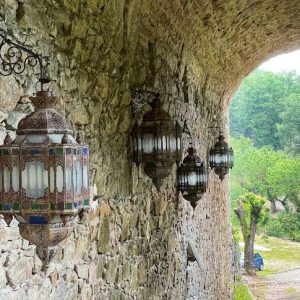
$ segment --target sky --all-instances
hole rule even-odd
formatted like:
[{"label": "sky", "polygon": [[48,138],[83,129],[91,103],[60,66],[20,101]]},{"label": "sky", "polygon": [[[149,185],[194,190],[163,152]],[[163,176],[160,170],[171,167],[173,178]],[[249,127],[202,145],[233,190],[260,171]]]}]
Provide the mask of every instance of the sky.
[{"label": "sky", "polygon": [[285,54],[279,55],[273,58],[272,58],[261,65],[260,65],[258,69],[266,70],[271,71],[276,73],[284,71],[286,72],[295,70],[298,76],[299,74],[300,76],[300,50],[298,50]]}]

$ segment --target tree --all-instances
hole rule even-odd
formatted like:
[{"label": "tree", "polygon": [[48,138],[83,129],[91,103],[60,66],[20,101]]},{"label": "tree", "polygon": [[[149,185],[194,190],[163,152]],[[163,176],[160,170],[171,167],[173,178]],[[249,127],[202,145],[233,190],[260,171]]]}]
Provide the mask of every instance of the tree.
[{"label": "tree", "polygon": [[254,262],[254,245],[255,237],[257,226],[259,222],[265,223],[268,217],[268,210],[265,205],[267,200],[265,198],[253,193],[247,193],[242,196],[240,196],[238,202],[238,207],[234,210],[237,216],[240,224],[245,245],[244,249],[245,267],[246,273],[252,275],[255,273]]},{"label": "tree", "polygon": [[279,114],[281,121],[277,126],[278,136],[284,149],[294,155],[300,155],[300,120],[299,116],[300,106],[300,93],[294,93],[286,97],[283,107],[283,111]]},{"label": "tree", "polygon": [[[280,115],[284,110],[286,106],[286,99],[292,94],[300,95],[300,81],[294,72],[278,74],[270,72],[258,70],[249,75],[243,82],[233,99],[230,109],[230,126],[232,136],[237,137],[241,135],[252,139],[256,147],[261,147],[267,145],[271,146],[275,149],[282,149],[281,139],[278,135],[278,131],[277,126],[283,122]],[[297,117],[297,110],[293,110],[294,116]]]},{"label": "tree", "polygon": [[300,207],[299,198],[300,166],[300,158],[291,157],[282,151],[276,151],[269,147],[263,147],[259,149],[255,148],[252,141],[248,138],[241,137],[237,139],[232,139],[231,143],[235,153],[235,166],[231,173],[231,189],[232,201],[235,201],[239,195],[248,192],[252,192],[265,196],[271,203],[272,213],[276,213],[276,208],[275,201],[281,201],[284,206],[289,202],[293,203],[296,207]]}]

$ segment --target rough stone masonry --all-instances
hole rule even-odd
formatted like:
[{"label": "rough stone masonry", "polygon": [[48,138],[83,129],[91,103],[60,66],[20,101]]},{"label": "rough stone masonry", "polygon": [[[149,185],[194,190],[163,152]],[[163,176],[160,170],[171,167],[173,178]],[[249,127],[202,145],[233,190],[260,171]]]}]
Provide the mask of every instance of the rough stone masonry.
[{"label": "rough stone masonry", "polygon": [[[72,122],[74,128],[83,129],[91,148],[91,185],[97,185],[98,207],[85,216],[70,238],[60,245],[58,253],[46,272],[41,272],[41,263],[34,253],[34,248],[19,236],[16,220],[11,228],[6,227],[2,219],[0,226],[0,299],[205,299],[222,300],[232,298],[233,273],[228,194],[228,178],[222,182],[210,171],[208,191],[194,210],[175,190],[175,166],[158,193],[143,171],[132,164],[130,156],[130,129],[133,124],[129,87],[143,88],[161,92],[164,107],[182,126],[185,119],[195,140],[198,154],[207,160],[207,150],[214,144],[218,132],[208,129],[219,125],[227,133],[227,107],[231,96],[244,76],[269,56],[300,47],[300,2],[296,0],[283,1],[269,0],[262,1],[238,0],[70,0],[0,0],[0,28],[6,31],[14,40],[50,57],[50,75],[55,81],[51,87],[60,98],[59,110]],[[0,77],[0,143],[6,131],[14,132],[19,120],[34,109],[27,97],[35,92],[36,71],[29,69],[21,76]],[[201,270],[196,262],[187,262],[187,240],[192,240],[205,265]],[[138,118],[150,107],[145,106]]]}]

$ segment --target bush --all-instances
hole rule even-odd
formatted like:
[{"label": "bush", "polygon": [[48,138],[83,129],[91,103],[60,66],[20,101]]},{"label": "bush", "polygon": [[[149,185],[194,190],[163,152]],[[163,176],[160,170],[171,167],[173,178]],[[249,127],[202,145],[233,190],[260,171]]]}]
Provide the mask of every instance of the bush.
[{"label": "bush", "polygon": [[276,215],[269,220],[265,228],[268,235],[281,238],[292,239],[290,240],[300,241],[300,220],[299,213],[293,213],[281,212]]}]

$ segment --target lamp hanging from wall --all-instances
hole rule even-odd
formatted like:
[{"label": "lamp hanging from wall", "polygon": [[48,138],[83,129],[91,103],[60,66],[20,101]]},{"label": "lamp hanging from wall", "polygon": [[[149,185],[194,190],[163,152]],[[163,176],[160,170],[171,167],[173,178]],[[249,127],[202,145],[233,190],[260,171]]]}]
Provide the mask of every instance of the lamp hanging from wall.
[{"label": "lamp hanging from wall", "polygon": [[[144,91],[133,91],[133,104],[135,108],[142,103],[149,102],[151,110],[145,113],[141,124],[135,123],[131,132],[132,138],[132,151],[133,161],[138,165],[142,165],[145,172],[152,180],[157,189],[160,189],[164,178],[166,178],[169,174],[173,164],[180,161],[182,153],[181,148],[181,133],[182,131],[178,123],[173,121],[169,113],[161,108],[160,94]],[[151,97],[143,97],[146,94]]]},{"label": "lamp hanging from wall", "polygon": [[185,124],[184,130],[189,136],[190,141],[188,151],[187,149],[188,154],[178,168],[177,173],[177,185],[178,189],[186,200],[189,201],[193,208],[195,208],[198,200],[200,200],[206,191],[208,183],[208,174],[205,162],[201,160],[199,156],[196,155],[196,151],[194,147],[190,132]]},{"label": "lamp hanging from wall", "polygon": [[209,159],[210,167],[214,169],[215,172],[219,177],[222,181],[224,179],[225,175],[229,173],[229,169],[233,167],[234,157],[233,151],[232,149],[225,140],[225,139],[222,133],[220,133],[217,141],[212,149],[210,149],[210,155]]},{"label": "lamp hanging from wall", "polygon": [[25,69],[26,64],[32,66],[39,65],[41,90],[37,92],[36,96],[30,98],[36,109],[33,113],[27,116],[19,122],[14,141],[8,132],[3,144],[0,148],[0,212],[4,217],[5,221],[9,226],[14,216],[19,222],[19,228],[21,236],[37,246],[36,252],[45,265],[49,262],[55,253],[55,248],[57,244],[69,236],[75,225],[75,216],[89,206],[89,149],[87,145],[83,145],[80,135],[74,136],[69,124],[54,108],[58,99],[50,92],[44,90],[44,84],[49,83],[42,57],[28,49],[11,41],[1,34],[2,41],[0,47],[0,75],[21,74]]}]

